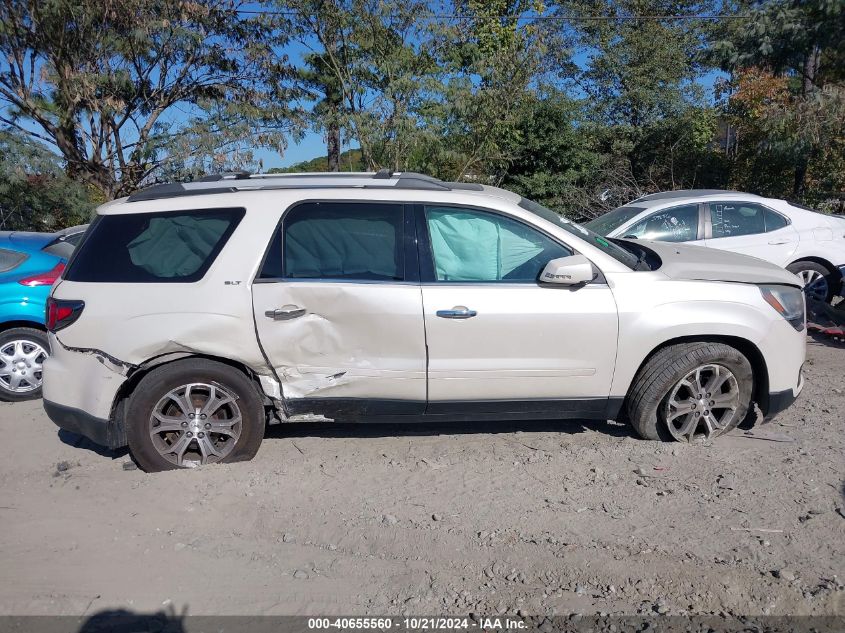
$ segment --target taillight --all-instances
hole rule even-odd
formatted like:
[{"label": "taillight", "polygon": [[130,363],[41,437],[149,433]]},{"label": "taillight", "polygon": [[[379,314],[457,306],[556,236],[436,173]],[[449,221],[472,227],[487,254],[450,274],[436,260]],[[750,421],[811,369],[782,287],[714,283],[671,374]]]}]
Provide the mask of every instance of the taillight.
[{"label": "taillight", "polygon": [[46,326],[49,332],[56,332],[68,326],[77,320],[81,313],[84,307],[84,302],[75,300],[58,300],[51,297],[47,298],[46,312]]},{"label": "taillight", "polygon": [[49,271],[21,279],[17,282],[22,285],[32,287],[45,285],[50,286],[59,278],[65,268],[65,262],[59,262],[54,268]]}]

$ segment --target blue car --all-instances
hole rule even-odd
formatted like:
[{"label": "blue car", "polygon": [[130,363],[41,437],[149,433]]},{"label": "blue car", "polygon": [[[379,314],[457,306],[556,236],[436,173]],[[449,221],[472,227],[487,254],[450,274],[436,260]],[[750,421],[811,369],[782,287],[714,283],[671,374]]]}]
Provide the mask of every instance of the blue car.
[{"label": "blue car", "polygon": [[0,401],[21,401],[40,397],[42,381],[41,367],[49,352],[45,326],[45,305],[51,286],[61,274],[69,257],[81,239],[88,225],[84,225],[53,233],[21,232],[0,232]]}]

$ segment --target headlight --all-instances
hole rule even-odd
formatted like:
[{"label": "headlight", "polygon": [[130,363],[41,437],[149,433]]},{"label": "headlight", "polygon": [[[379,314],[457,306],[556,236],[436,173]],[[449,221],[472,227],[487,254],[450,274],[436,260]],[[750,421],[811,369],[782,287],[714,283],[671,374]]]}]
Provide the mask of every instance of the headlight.
[{"label": "headlight", "polygon": [[803,291],[799,289],[786,286],[764,285],[759,288],[765,301],[771,306],[798,331],[802,331],[805,326],[805,299]]}]

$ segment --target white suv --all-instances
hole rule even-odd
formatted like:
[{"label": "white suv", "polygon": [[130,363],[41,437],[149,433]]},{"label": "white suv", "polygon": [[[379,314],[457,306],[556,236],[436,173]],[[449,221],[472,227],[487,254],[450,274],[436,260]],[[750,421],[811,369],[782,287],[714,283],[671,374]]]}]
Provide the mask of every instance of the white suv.
[{"label": "white suv", "polygon": [[815,212],[779,199],[771,199],[740,192],[716,190],[680,190],[647,195],[605,214],[585,225],[603,236],[691,243],[751,255],[784,267],[802,278],[807,296],[819,301],[828,301],[841,290],[845,265],[845,219]]},{"label": "white suv", "polygon": [[627,419],[643,438],[687,440],[713,437],[738,425],[755,401],[768,417],[787,407],[801,392],[805,344],[804,298],[797,277],[776,266],[749,257],[688,246],[605,239],[516,194],[492,187],[444,182],[416,174],[375,174],[255,176],[226,176],[195,183],[156,186],[105,205],[53,291],[47,307],[52,355],[44,367],[44,407],[55,424],[111,447],[128,446],[141,468],[154,470],[252,458],[262,441],[265,425],[305,414],[340,420],[401,421],[414,420]]}]

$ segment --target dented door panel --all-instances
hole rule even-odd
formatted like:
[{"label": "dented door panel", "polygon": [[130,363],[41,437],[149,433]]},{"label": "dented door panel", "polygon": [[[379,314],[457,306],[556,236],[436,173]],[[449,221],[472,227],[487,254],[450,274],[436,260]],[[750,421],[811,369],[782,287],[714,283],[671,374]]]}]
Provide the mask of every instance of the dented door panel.
[{"label": "dented door panel", "polygon": [[[422,314],[420,285],[413,283],[374,283],[315,281],[274,281],[253,284],[254,311],[259,339],[282,384],[282,393],[287,401],[302,399],[365,399],[405,401],[412,405],[406,412],[423,412],[426,394],[426,352]],[[301,315],[280,319],[272,317],[273,313],[281,309],[286,312],[303,311]]]}]

